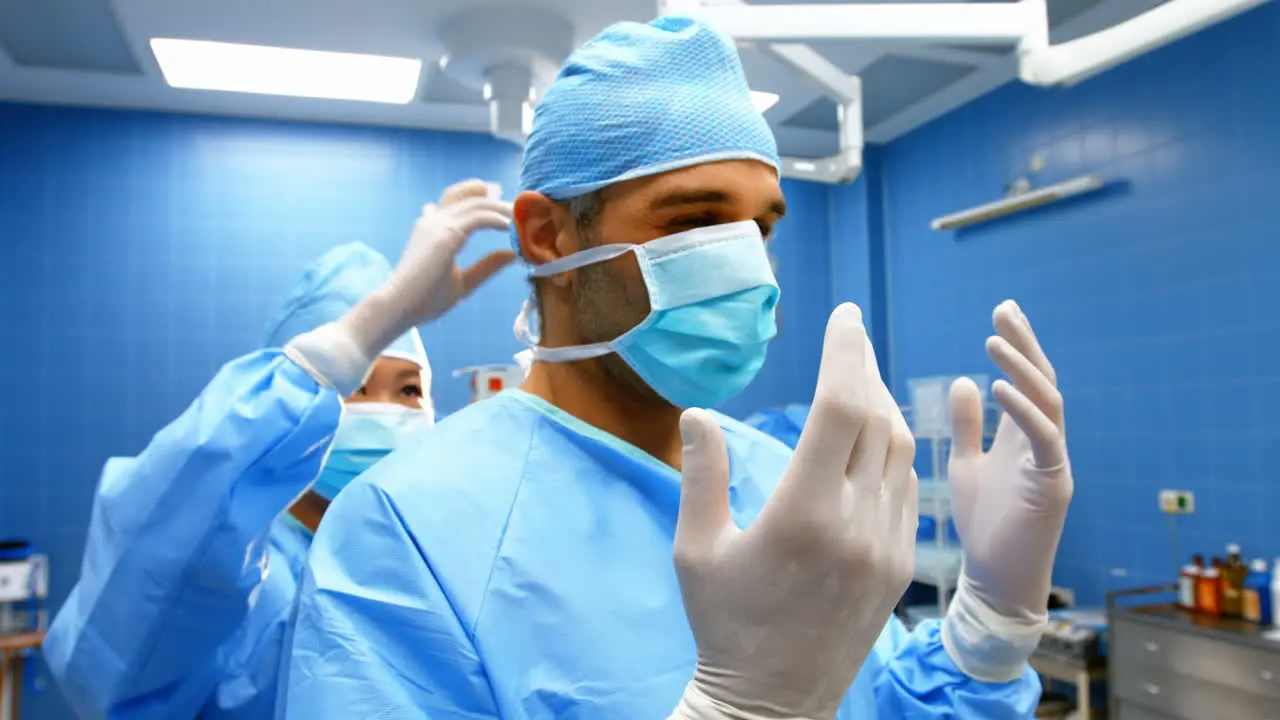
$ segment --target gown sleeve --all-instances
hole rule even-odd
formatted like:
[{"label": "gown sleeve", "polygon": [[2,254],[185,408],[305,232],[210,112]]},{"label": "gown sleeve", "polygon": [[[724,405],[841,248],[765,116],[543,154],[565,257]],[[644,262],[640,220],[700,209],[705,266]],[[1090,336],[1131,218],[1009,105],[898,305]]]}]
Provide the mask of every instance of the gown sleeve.
[{"label": "gown sleeve", "polygon": [[268,539],[273,521],[309,487],[320,471],[341,413],[341,400],[277,350],[264,350],[227,363],[183,414],[158,433],[138,457],[110,459],[104,467],[96,493],[79,581],[53,622],[42,649],[51,671],[79,718],[144,719],[195,718],[222,678],[235,650],[230,641],[250,613],[267,571]]},{"label": "gown sleeve", "polygon": [[917,719],[950,718],[968,720],[1020,720],[1032,718],[1041,696],[1041,686],[1038,676],[1027,666],[1019,678],[1005,683],[984,682],[968,677],[954,663],[943,646],[940,620],[922,622],[910,633],[894,615],[872,651],[881,669],[874,680],[876,717]]}]

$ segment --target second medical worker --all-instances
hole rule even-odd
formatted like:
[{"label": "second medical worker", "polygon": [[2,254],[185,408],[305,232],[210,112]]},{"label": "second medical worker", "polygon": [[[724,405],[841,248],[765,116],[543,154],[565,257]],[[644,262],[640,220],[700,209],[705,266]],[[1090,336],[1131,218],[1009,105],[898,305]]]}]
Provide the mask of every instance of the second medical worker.
[{"label": "second medical worker", "polygon": [[448,189],[438,203],[425,207],[395,272],[384,257],[361,243],[336,248],[309,266],[282,304],[263,349],[226,364],[184,413],[158,433],[138,457],[110,459],[103,470],[94,504],[80,579],[53,622],[42,650],[58,684],[79,718],[125,720],[268,720],[275,711],[280,661],[301,572],[314,531],[328,505],[350,481],[408,438],[433,423],[430,367],[415,325],[441,315],[513,259],[510,251],[491,254],[466,271],[456,266],[455,256],[473,230],[508,228],[511,204],[488,198],[485,183],[471,180]]}]

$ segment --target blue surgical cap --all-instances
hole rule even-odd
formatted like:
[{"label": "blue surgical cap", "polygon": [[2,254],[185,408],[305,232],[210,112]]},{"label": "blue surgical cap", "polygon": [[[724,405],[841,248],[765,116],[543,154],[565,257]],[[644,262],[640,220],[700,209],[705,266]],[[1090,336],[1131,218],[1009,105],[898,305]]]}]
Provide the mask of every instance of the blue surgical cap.
[{"label": "blue surgical cap", "polygon": [[570,56],[536,108],[532,131],[526,143],[521,170],[521,190],[532,190],[558,200],[578,196],[615,183],[715,161],[753,159],[780,167],[776,141],[760,111],[755,108],[734,42],[703,22],[687,17],[663,16],[647,24],[628,22],[611,25]]},{"label": "blue surgical cap", "polygon": [[[330,250],[306,268],[292,289],[288,292],[269,327],[265,347],[282,348],[293,338],[340,318],[362,299],[389,279],[393,268],[383,255],[362,243],[351,243]],[[382,354],[416,363],[428,374],[430,367],[418,330],[412,329],[392,343]]]}]

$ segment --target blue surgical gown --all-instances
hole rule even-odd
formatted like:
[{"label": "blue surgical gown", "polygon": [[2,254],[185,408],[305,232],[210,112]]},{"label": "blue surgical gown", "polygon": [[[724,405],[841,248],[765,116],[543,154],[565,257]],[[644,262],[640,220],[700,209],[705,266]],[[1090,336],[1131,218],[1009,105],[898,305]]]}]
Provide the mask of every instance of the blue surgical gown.
[{"label": "blue surgical gown", "polygon": [[757,412],[744,420],[745,424],[760,431],[769,436],[778,440],[788,447],[793,449],[797,447],[799,439],[810,411],[810,405],[794,404],[778,409],[771,408]]},{"label": "blue surgical gown", "polygon": [[[330,507],[313,545],[300,593],[285,707],[290,720],[520,718],[667,718],[695,669],[696,647],[687,623],[672,558],[681,476],[650,456],[518,390],[507,392],[452,415],[413,445],[399,449],[346,488]],[[960,673],[943,649],[936,621],[910,632],[891,618],[854,684],[839,716],[859,720],[917,718],[1031,718],[1039,696],[1039,681],[1029,669],[1016,681],[996,685],[975,681]],[[790,460],[789,448],[740,423],[720,417],[731,457],[731,505],[736,522],[745,526],[755,518]]]},{"label": "blue surgical gown", "polygon": [[80,579],[51,626],[43,651],[54,676],[79,717],[137,720],[263,720],[274,715],[281,655],[311,534],[284,512],[318,475],[340,416],[340,399],[278,351],[262,351],[226,364],[185,413],[156,435],[139,457],[111,459],[105,466],[95,499]]}]

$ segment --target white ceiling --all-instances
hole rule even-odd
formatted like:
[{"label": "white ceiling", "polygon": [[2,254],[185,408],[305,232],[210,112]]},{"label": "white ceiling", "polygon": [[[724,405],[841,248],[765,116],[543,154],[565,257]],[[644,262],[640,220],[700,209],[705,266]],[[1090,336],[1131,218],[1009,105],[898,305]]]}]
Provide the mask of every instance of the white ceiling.
[{"label": "white ceiling", "polygon": [[[488,111],[478,91],[462,87],[441,76],[430,61],[417,102],[402,106],[171,89],[165,84],[149,48],[149,39],[161,36],[436,59],[443,53],[435,31],[441,20],[460,9],[492,4],[496,23],[502,22],[502,0],[159,0],[0,0],[0,99],[24,101],[488,132]],[[1007,52],[953,47],[887,47],[849,41],[824,41],[810,44],[845,72],[863,76],[867,140],[886,142],[1015,78],[1015,65]],[[744,64],[753,88],[780,94],[780,102],[767,113],[784,154],[815,157],[829,155],[835,148],[835,109],[814,83],[763,51],[743,49]],[[1103,28],[1161,4],[1162,0],[1048,0],[1056,42]],[[507,5],[536,6],[560,12],[574,20],[579,43],[616,20],[649,21],[656,12],[656,0],[504,0]],[[795,4],[795,0],[761,0],[773,4]]]}]

